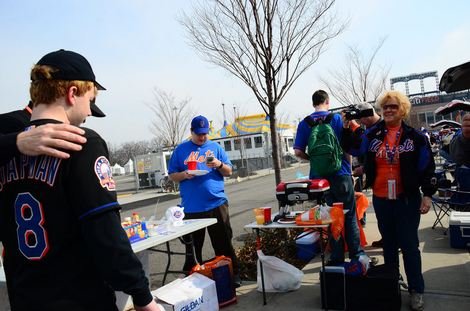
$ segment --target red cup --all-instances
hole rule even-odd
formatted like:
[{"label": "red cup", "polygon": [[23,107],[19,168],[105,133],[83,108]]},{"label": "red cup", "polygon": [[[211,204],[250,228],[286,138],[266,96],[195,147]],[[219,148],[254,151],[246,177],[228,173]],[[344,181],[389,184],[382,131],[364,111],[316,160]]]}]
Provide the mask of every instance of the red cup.
[{"label": "red cup", "polygon": [[271,207],[265,207],[263,208],[264,216],[264,223],[266,224],[270,224],[272,222],[271,217]]},{"label": "red cup", "polygon": [[196,170],[197,168],[197,161],[191,160],[193,161],[187,161],[187,164],[188,170]]}]

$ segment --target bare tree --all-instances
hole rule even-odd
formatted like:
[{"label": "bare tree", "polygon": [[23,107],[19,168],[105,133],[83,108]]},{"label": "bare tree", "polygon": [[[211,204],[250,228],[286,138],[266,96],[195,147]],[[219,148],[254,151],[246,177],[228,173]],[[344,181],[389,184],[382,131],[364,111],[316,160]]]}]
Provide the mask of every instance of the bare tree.
[{"label": "bare tree", "polygon": [[108,144],[109,148],[110,162],[113,164],[117,163],[122,166],[126,164],[129,160],[134,158],[135,156],[149,153],[155,150],[154,149],[151,142],[145,141],[133,141],[124,143],[118,147],[113,144]]},{"label": "bare tree", "polygon": [[187,131],[190,125],[190,121],[193,113],[189,105],[190,99],[188,98],[177,101],[173,95],[155,87],[154,92],[155,101],[149,104],[150,109],[155,113],[155,118],[151,124],[151,130],[158,142],[163,147],[173,148],[183,140],[185,136],[190,135]]},{"label": "bare tree", "polygon": [[331,95],[344,105],[357,104],[363,102],[375,102],[379,95],[385,90],[390,67],[386,68],[375,65],[376,58],[379,51],[387,38],[382,38],[369,57],[364,57],[362,53],[357,47],[348,46],[348,52],[346,56],[346,63],[343,68],[329,71],[330,78],[322,78],[320,79],[327,87]]},{"label": "bare tree", "polygon": [[238,78],[250,88],[264,111],[270,118],[270,125],[273,161],[276,183],[281,182],[278,142],[276,131],[276,108],[296,80],[317,61],[327,42],[343,31],[345,24],[334,15],[332,8],[334,0],[215,0],[202,2],[194,8],[192,16],[184,15],[181,22],[186,29],[191,44],[205,60],[223,68]]}]

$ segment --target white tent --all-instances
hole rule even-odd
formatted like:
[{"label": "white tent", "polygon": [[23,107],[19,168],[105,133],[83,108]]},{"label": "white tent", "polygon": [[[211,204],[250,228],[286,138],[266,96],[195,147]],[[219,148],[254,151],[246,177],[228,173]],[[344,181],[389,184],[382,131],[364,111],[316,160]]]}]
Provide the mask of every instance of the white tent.
[{"label": "white tent", "polygon": [[124,175],[125,173],[125,169],[117,163],[112,167],[112,171],[113,175],[117,176],[120,175]]},{"label": "white tent", "polygon": [[126,175],[131,174],[135,173],[134,172],[134,165],[132,159],[128,159],[130,160],[124,165],[125,173]]}]

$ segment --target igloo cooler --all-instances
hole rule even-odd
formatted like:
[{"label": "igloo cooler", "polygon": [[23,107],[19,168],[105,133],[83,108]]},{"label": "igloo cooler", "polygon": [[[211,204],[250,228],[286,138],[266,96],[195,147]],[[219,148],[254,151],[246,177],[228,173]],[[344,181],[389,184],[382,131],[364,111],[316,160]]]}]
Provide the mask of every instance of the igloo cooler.
[{"label": "igloo cooler", "polygon": [[299,235],[296,239],[297,257],[299,259],[307,262],[314,258],[320,251],[319,243],[320,233],[316,231],[313,231],[308,233],[304,232]]},{"label": "igloo cooler", "polygon": [[449,224],[449,228],[450,246],[453,248],[463,249],[468,248],[470,249],[470,212],[452,211],[450,215]]}]

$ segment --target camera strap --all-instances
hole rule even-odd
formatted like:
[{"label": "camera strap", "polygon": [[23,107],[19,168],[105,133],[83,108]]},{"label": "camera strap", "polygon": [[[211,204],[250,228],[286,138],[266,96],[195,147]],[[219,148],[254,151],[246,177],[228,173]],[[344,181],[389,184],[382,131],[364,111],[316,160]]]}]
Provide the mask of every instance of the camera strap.
[{"label": "camera strap", "polygon": [[[400,129],[399,129],[396,134],[396,137],[393,149],[390,150],[390,148],[387,137],[386,135],[386,139],[385,146],[386,154],[387,158],[389,162],[389,164],[392,164],[397,150],[397,146],[399,145],[399,141],[401,134]],[[387,136],[388,131],[389,130],[385,129],[385,133]]]}]

